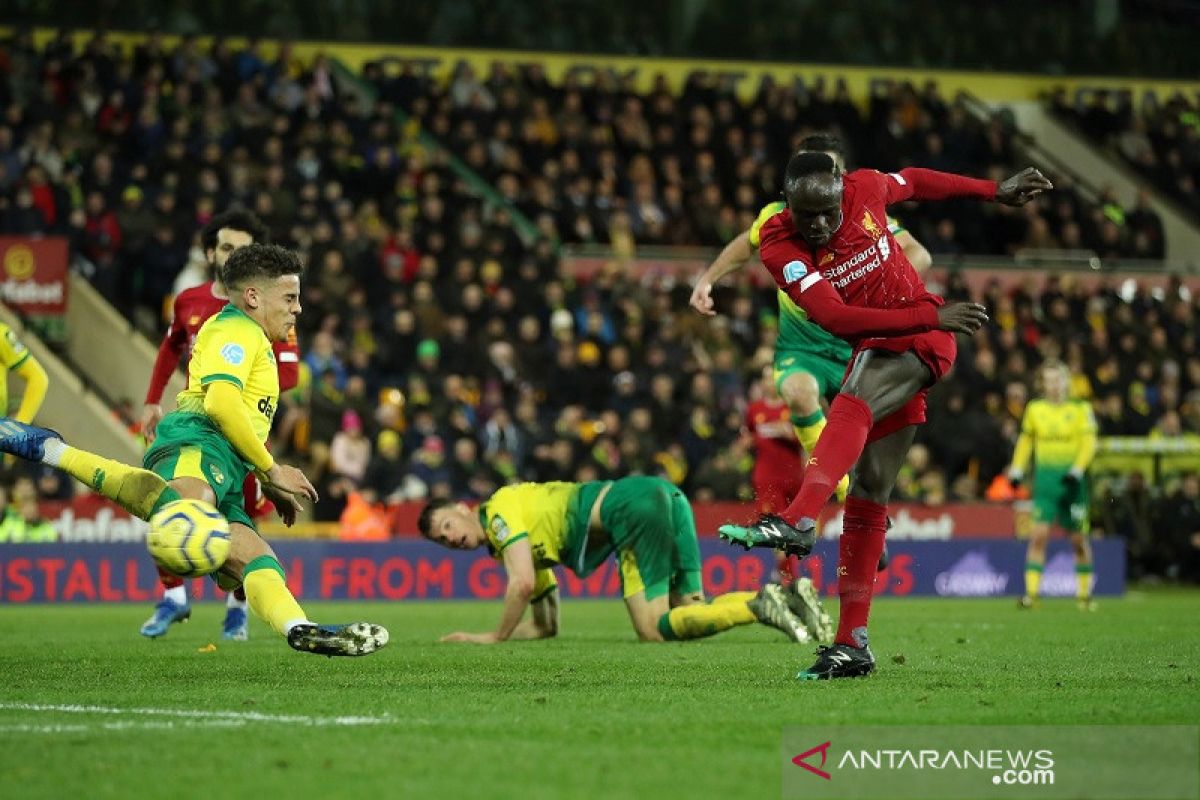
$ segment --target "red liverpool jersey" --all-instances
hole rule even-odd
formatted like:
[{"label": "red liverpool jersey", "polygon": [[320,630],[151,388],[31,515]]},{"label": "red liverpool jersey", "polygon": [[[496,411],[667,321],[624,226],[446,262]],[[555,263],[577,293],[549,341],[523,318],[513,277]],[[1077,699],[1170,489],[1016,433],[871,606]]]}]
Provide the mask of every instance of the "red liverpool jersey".
[{"label": "red liverpool jersey", "polygon": [[908,169],[888,176],[873,170],[857,170],[843,177],[842,222],[830,242],[814,249],[796,231],[789,211],[785,209],[772,217],[760,228],[761,259],[778,284],[821,327],[844,338],[914,334],[938,328],[937,309],[943,300],[929,292],[888,229],[886,206],[910,199],[943,199],[951,197],[994,198],[996,183],[921,169]]},{"label": "red liverpool jersey", "polygon": [[[205,322],[228,304],[228,298],[215,296],[212,281],[182,291],[175,299],[171,324],[160,346],[145,401],[149,404],[156,404],[161,402],[163,392],[174,370],[189,356],[199,330]],[[294,330],[286,343],[273,343],[279,373],[280,391],[286,391],[294,387],[298,381],[299,352]]]}]

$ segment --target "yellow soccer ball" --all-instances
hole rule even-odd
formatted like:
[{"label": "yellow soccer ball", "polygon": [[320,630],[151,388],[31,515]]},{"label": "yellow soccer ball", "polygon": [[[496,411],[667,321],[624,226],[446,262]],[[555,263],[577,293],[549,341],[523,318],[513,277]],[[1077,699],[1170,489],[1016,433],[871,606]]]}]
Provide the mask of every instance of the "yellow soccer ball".
[{"label": "yellow soccer ball", "polygon": [[199,577],[215,572],[225,563],[230,550],[230,527],[228,522],[213,505],[204,501],[184,498],[167,504],[152,517],[146,541],[147,547],[156,564],[166,571],[181,577]]}]

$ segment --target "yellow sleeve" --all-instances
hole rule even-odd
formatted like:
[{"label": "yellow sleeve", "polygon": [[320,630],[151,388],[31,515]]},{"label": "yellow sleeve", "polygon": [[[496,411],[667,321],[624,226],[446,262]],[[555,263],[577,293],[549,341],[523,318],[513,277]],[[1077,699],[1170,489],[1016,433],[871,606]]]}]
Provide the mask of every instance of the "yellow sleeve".
[{"label": "yellow sleeve", "polygon": [[204,325],[197,337],[197,341],[193,351],[194,364],[189,366],[189,371],[199,382],[202,387],[217,381],[231,382],[240,390],[244,389],[252,371],[259,351],[265,342],[261,330],[247,318],[226,318],[223,312]]},{"label": "yellow sleeve", "polygon": [[12,370],[17,369],[24,361],[30,357],[30,353],[23,343],[19,340],[14,331],[6,325],[0,323],[0,361],[0,365]]},{"label": "yellow sleeve", "polygon": [[1081,447],[1072,466],[1072,470],[1081,473],[1086,471],[1095,456],[1097,448],[1097,438],[1098,428],[1092,408],[1086,403],[1081,403],[1084,413],[1081,424]]},{"label": "yellow sleeve", "polygon": [[1022,474],[1027,472],[1033,449],[1033,440],[1036,434],[1035,411],[1035,406],[1030,405],[1025,410],[1022,421],[1021,431],[1015,447],[1012,462],[1012,467]]},{"label": "yellow sleeve", "polygon": [[38,361],[30,355],[27,350],[26,356],[15,369],[16,374],[25,380],[26,384],[20,405],[15,414],[17,420],[26,423],[31,423],[42,405],[48,389],[48,377],[44,369]]},{"label": "yellow sleeve", "polygon": [[204,409],[206,413],[239,454],[261,472],[269,471],[275,462],[263,443],[255,433],[245,405],[242,400],[240,386],[226,379],[214,379],[207,387],[204,399]]},{"label": "yellow sleeve", "polygon": [[535,602],[557,588],[558,585],[556,577],[552,568],[544,568],[536,570],[534,591],[532,596],[530,602]]},{"label": "yellow sleeve", "polygon": [[495,554],[500,555],[506,547],[523,538],[528,538],[529,528],[522,508],[517,499],[504,489],[500,489],[483,506],[483,522],[486,536]]},{"label": "yellow sleeve", "polygon": [[776,201],[765,206],[761,209],[756,219],[749,230],[748,237],[749,242],[753,248],[757,249],[760,244],[760,232],[763,225],[773,216],[786,208],[786,204],[781,201]]}]

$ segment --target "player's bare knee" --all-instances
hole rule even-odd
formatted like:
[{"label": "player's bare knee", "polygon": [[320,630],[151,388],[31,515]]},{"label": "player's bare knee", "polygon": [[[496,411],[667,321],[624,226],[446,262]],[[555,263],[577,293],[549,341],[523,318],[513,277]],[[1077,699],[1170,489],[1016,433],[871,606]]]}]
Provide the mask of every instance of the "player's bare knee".
[{"label": "player's bare knee", "polygon": [[809,416],[820,410],[820,395],[819,386],[814,376],[805,372],[796,372],[788,376],[781,386],[781,393],[793,416]]}]

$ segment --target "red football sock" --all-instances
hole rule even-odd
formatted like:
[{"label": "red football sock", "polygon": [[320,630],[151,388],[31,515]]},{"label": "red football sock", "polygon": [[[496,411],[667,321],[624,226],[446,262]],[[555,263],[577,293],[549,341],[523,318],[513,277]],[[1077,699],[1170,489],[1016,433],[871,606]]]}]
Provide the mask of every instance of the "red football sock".
[{"label": "red football sock", "polygon": [[861,628],[865,632],[869,615],[878,560],[883,550],[887,520],[887,506],[851,496],[846,499],[842,533],[839,542],[838,591],[841,603],[838,629],[834,642],[856,647],[863,646],[854,636],[854,630]]},{"label": "red football sock", "polygon": [[781,516],[794,527],[802,517],[815,519],[843,476],[847,474],[861,454],[873,422],[873,416],[867,403],[857,397],[842,393],[837,395],[831,406],[826,425],[807,463],[801,489]]},{"label": "red football sock", "polygon": [[184,584],[184,579],[178,576],[164,570],[160,567],[157,567],[160,582],[164,589],[170,589],[175,588]]}]

